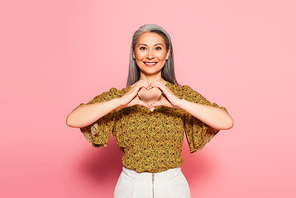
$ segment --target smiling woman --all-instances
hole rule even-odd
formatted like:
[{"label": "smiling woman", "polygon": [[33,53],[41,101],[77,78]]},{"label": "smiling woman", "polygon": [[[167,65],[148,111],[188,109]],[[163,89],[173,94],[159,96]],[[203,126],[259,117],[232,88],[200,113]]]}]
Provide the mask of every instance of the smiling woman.
[{"label": "smiling woman", "polygon": [[[132,39],[132,44],[130,52],[129,74],[128,79],[127,86],[131,85],[135,83],[139,80],[140,76],[140,70],[136,62],[135,57],[135,51],[137,42],[139,42],[139,37],[147,33],[153,33],[158,35],[158,40],[160,40],[162,45],[165,44],[165,48],[168,52],[169,54],[167,58],[166,56],[166,62],[165,62],[161,72],[161,78],[173,84],[178,85],[177,81],[175,77],[174,69],[174,65],[173,48],[171,40],[169,35],[162,27],[152,24],[148,24],[141,27],[136,31],[135,32]],[[159,38],[160,37],[164,38],[163,39],[163,40]],[[159,42],[155,42],[156,45]]]},{"label": "smiling woman", "polygon": [[159,35],[157,33],[153,33],[147,32],[149,33],[143,33],[137,40],[137,42],[133,49],[133,58],[135,59],[136,63],[140,70],[140,79],[144,80],[148,82],[151,82],[155,80],[161,80],[161,71],[165,64],[165,63],[169,56],[169,53],[170,49],[166,47],[164,39]]},{"label": "smiling woman", "polygon": [[188,184],[179,166],[183,163],[182,152],[183,136],[185,132],[191,153],[200,150],[217,134],[219,130],[232,128],[233,122],[225,108],[210,102],[188,86],[179,86],[175,78],[172,43],[168,34],[162,27],[152,24],[141,26],[134,34],[131,49],[128,86],[120,91],[114,88],[97,96],[87,104],[81,104],[70,113],[67,118],[67,126],[80,128],[86,138],[94,147],[106,146],[109,138],[112,133],[116,140],[119,148],[124,154],[122,159],[123,169],[114,192],[114,198],[149,197],[168,198],[172,197],[181,198],[187,198],[191,196]]}]

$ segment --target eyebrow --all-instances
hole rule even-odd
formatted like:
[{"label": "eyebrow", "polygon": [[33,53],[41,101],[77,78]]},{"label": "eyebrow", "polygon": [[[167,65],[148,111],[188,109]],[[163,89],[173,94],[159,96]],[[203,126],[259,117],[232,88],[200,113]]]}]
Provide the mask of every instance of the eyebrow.
[{"label": "eyebrow", "polygon": [[[145,44],[139,43],[138,46],[142,45],[147,46],[149,45]],[[156,43],[158,44],[154,44],[154,46],[158,45],[162,45],[163,47],[163,44],[161,43]]]}]

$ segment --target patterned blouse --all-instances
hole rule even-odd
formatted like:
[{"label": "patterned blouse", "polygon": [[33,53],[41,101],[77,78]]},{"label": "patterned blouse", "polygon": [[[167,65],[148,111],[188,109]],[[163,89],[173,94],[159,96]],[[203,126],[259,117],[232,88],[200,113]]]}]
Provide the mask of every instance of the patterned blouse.
[{"label": "patterned blouse", "polygon": [[[158,106],[152,111],[145,107],[136,104],[135,106],[115,109],[89,126],[80,129],[87,140],[95,147],[106,146],[109,138],[112,133],[120,150],[124,153],[122,160],[123,165],[138,172],[151,172],[156,173],[180,166],[184,162],[181,154],[182,149],[184,130],[191,153],[200,150],[220,131],[210,127],[185,111],[179,109],[162,106]],[[216,103],[211,103],[188,86],[177,86],[168,82],[165,84],[178,98],[205,105],[218,107],[226,111],[225,107],[219,107]],[[102,93],[89,102],[89,104],[108,101],[122,96],[132,87],[132,86],[119,90],[112,88],[107,92]]]}]

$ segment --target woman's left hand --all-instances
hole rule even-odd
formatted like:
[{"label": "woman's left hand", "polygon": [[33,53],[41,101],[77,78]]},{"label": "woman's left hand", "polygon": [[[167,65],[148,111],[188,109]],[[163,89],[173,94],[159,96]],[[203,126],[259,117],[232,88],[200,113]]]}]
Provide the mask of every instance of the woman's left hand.
[{"label": "woman's left hand", "polygon": [[174,108],[179,108],[179,104],[181,100],[167,87],[163,84],[159,82],[156,82],[151,84],[151,87],[154,88],[154,87],[159,89],[162,93],[161,99],[158,101],[151,104],[150,107],[151,108],[158,106],[164,106]]},{"label": "woman's left hand", "polygon": [[156,87],[161,90],[162,94],[162,96],[160,100],[150,105],[150,109],[156,106],[164,106],[181,109],[187,112],[201,121],[214,128],[219,130],[223,130],[232,128],[233,124],[233,121],[230,115],[225,111],[219,108],[200,104],[198,103],[190,102],[184,99],[180,99],[167,87],[161,83],[154,83],[150,86],[152,87]]}]

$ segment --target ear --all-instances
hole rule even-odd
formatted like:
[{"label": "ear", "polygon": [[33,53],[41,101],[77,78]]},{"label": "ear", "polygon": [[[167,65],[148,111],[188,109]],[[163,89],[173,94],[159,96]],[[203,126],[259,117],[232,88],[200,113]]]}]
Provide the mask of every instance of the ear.
[{"label": "ear", "polygon": [[166,60],[168,60],[170,52],[170,47],[168,51],[167,50]]},{"label": "ear", "polygon": [[135,58],[135,54],[134,50],[132,50],[133,56],[134,60]]}]

